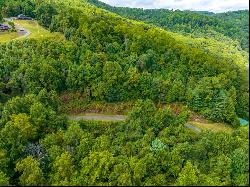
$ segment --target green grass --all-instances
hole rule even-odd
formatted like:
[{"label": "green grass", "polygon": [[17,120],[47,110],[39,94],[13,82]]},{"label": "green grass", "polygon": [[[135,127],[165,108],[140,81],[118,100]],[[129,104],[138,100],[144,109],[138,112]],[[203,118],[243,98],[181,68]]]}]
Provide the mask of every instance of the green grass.
[{"label": "green grass", "polygon": [[30,35],[26,37],[24,36],[19,36],[17,32],[5,32],[1,33],[0,31],[0,42],[7,42],[16,39],[35,38],[44,38],[51,37],[59,39],[64,39],[64,36],[60,33],[52,33],[43,27],[39,25],[37,21],[33,20],[14,20],[15,25],[18,26],[19,26],[29,31],[30,33]]},{"label": "green grass", "polygon": [[0,32],[0,42],[5,42],[9,41],[18,37],[18,34],[15,32]]},{"label": "green grass", "polygon": [[231,134],[234,130],[230,125],[222,123],[217,123],[209,121],[203,122],[192,121],[188,122],[188,123],[203,130],[210,130],[216,132],[222,131],[227,133]]},{"label": "green grass", "polygon": [[[39,25],[37,21],[33,20],[16,20],[14,21],[15,25],[18,25],[24,28],[30,32],[31,34],[26,38],[37,38],[52,37],[56,36],[64,38],[63,37],[63,35],[58,33],[52,33],[43,27]],[[23,38],[24,37],[20,37],[19,39]]]}]

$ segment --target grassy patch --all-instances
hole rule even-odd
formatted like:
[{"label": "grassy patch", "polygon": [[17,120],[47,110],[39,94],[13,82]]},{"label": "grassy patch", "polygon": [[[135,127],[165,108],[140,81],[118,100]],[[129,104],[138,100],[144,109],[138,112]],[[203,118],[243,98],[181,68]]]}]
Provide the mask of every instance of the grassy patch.
[{"label": "grassy patch", "polygon": [[27,36],[21,36],[16,32],[5,32],[1,33],[0,31],[0,42],[7,42],[11,40],[17,39],[32,38],[46,38],[51,37],[59,39],[64,39],[64,36],[60,33],[52,33],[43,27],[39,25],[37,21],[33,20],[14,20],[15,25],[20,28],[24,28],[26,30],[30,32],[31,33]]},{"label": "grassy patch", "polygon": [[[52,33],[43,27],[39,25],[37,21],[33,20],[16,20],[14,21],[15,25],[16,25],[24,28],[30,32],[30,36],[29,34],[28,38],[37,38],[52,37],[57,36],[63,38],[63,35],[58,33]],[[24,37],[19,37],[22,38]]]},{"label": "grassy patch", "polygon": [[9,41],[18,37],[18,34],[15,32],[0,32],[0,42],[5,42]]},{"label": "grassy patch", "polygon": [[210,130],[216,132],[222,131],[228,133],[232,134],[231,133],[235,130],[232,127],[226,124],[222,123],[216,123],[208,121],[204,122],[190,121],[191,122],[187,122],[194,126],[199,128],[203,130]]}]

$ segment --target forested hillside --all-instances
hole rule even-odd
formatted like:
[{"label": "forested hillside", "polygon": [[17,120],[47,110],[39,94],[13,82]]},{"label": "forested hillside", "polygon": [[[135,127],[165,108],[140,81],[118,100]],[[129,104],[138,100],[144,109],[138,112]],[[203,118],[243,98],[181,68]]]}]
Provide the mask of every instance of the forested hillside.
[{"label": "forested hillside", "polygon": [[[92,5],[86,0],[9,0],[2,3],[2,13],[4,17],[15,16],[22,13],[36,18],[41,25],[53,32],[61,32],[66,38],[27,39],[0,43],[0,185],[145,185],[219,185],[249,185],[249,161],[249,129],[240,127],[239,117],[249,119],[249,101],[248,54],[236,46],[208,38],[194,38],[175,33],[141,22],[125,18]],[[137,101],[125,122],[109,122],[71,121],[59,110],[63,104],[59,99],[60,94],[79,93],[90,101],[101,101],[109,103]],[[190,116],[190,110],[216,122],[225,122],[234,128],[232,135],[222,132],[216,133],[209,131],[196,134],[184,126]],[[181,103],[185,106],[177,113],[170,108],[157,109],[155,104],[160,102],[165,103]],[[226,20],[227,15],[220,15]]]},{"label": "forested hillside", "polygon": [[158,26],[170,31],[176,32],[194,37],[203,37],[214,38],[220,41],[231,39],[239,42],[241,47],[247,51],[249,51],[249,10],[243,10],[232,12],[213,14],[215,13],[202,12],[173,10],[161,9],[146,9],[144,10],[140,8],[113,7],[97,0],[89,0],[89,2],[101,8],[105,9],[123,16],[128,18],[143,21]]}]

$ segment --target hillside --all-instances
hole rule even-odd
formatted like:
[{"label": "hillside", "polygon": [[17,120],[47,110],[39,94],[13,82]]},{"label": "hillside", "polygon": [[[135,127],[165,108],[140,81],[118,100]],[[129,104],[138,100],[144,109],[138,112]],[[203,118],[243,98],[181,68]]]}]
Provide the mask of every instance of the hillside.
[{"label": "hillside", "polygon": [[[32,37],[21,40],[12,40],[0,44],[0,185],[5,185],[94,186],[129,186],[165,186],[248,185],[249,163],[249,129],[240,127],[240,118],[249,119],[249,82],[248,53],[240,48],[237,44],[233,45],[230,40],[221,41],[213,38],[198,38],[189,36],[116,14],[93,5],[87,0],[9,0],[0,2],[3,17],[9,17],[24,13],[34,18],[44,29],[45,33],[54,37]],[[126,111],[126,117],[120,115],[118,121],[95,121],[70,115],[67,111],[86,110],[95,109]],[[212,131],[205,127],[199,134],[187,128],[187,124],[194,113],[208,123],[212,119]],[[58,32],[65,37],[57,37]],[[227,15],[220,15],[226,20]]]},{"label": "hillside", "polygon": [[[240,45],[244,50],[249,51],[249,10],[242,10],[233,12],[221,13],[216,14],[209,12],[187,11],[160,9],[146,9],[144,10],[140,8],[114,7],[97,0],[90,0],[88,1],[96,6],[118,14],[127,18],[146,22],[163,28],[170,31],[192,36],[193,37],[204,37],[213,38],[220,41],[227,40],[236,40],[240,43]],[[230,43],[234,43],[233,41]]]},{"label": "hillside", "polygon": [[[104,100],[110,102],[123,101],[142,98],[143,99],[149,98],[155,101],[177,102],[186,102],[189,107],[205,116],[217,121],[222,121],[237,124],[236,118],[236,114],[244,118],[248,118],[247,110],[248,104],[247,98],[248,86],[248,75],[245,66],[248,62],[247,56],[243,56],[241,52],[236,49],[214,40],[204,39],[193,39],[152,27],[143,23],[131,21],[83,3],[76,1],[77,6],[65,2],[61,5],[65,10],[61,9],[54,4],[43,4],[38,5],[37,12],[41,11],[37,16],[40,23],[45,26],[49,26],[50,30],[64,33],[66,39],[72,41],[79,46],[75,55],[76,62],[70,62],[77,65],[69,66],[66,74],[61,76],[62,85],[57,90],[54,84],[50,88],[60,92],[66,90],[81,91],[87,94],[91,99],[100,100]],[[86,69],[94,77],[91,79],[78,74],[78,72]],[[48,12],[42,12],[45,8],[55,9],[49,16],[54,19],[48,19]],[[96,68],[100,68],[100,73],[94,72]],[[6,85],[10,81],[7,78]],[[7,76],[10,72],[4,74]],[[153,85],[155,89],[151,89]]]}]

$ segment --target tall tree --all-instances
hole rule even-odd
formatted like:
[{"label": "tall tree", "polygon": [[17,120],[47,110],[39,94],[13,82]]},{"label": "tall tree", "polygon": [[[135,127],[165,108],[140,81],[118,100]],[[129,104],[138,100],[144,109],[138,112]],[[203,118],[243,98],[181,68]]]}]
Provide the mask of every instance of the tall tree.
[{"label": "tall tree", "polygon": [[187,162],[179,175],[179,176],[176,182],[176,185],[183,186],[194,186],[199,184],[199,173],[198,169],[194,166],[192,164],[190,161],[187,161]]},{"label": "tall tree", "polygon": [[43,176],[43,173],[40,167],[40,163],[36,160],[34,159],[30,156],[29,156],[24,159],[20,161],[16,164],[16,166],[15,170],[23,174],[19,177],[19,184],[22,185],[31,185],[35,186],[42,185],[45,183],[45,180]]}]

